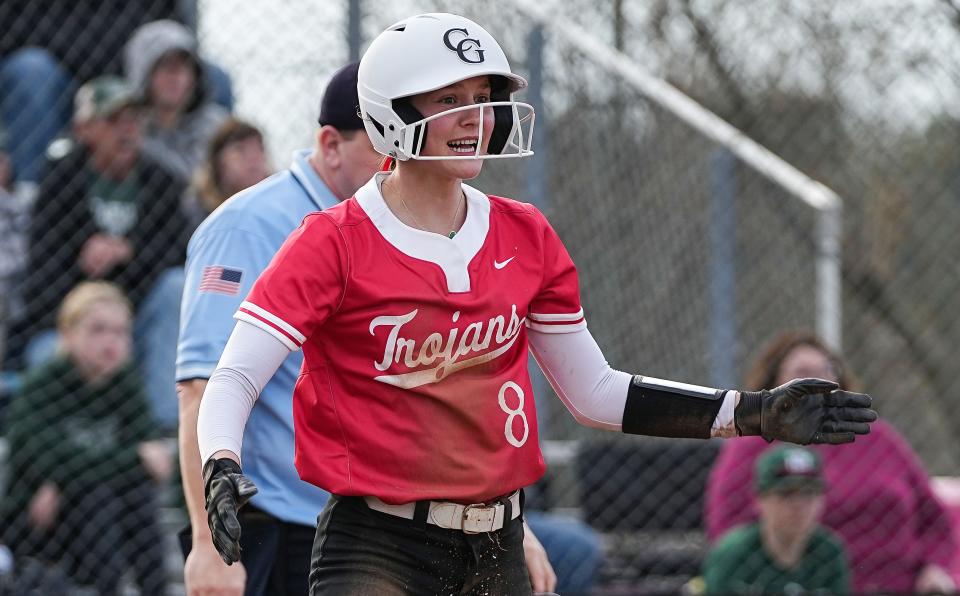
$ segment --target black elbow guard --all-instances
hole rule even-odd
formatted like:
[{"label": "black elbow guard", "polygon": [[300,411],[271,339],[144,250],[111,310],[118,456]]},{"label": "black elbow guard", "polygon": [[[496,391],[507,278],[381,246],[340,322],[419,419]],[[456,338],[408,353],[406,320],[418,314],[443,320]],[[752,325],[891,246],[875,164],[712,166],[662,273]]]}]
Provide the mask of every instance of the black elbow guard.
[{"label": "black elbow guard", "polygon": [[677,438],[710,438],[712,425],[723,403],[723,397],[726,391],[636,375],[629,386],[621,427],[624,433]]}]

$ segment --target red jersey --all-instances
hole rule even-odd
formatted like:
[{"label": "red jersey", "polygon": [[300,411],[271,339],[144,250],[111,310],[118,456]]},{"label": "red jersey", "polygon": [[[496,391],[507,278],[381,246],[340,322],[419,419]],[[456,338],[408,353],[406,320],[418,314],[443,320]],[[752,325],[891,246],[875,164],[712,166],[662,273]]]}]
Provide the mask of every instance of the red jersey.
[{"label": "red jersey", "polygon": [[545,469],[538,442],[535,406],[527,366],[527,327],[548,332],[571,332],[585,327],[575,266],[548,221],[532,205],[486,195],[466,185],[467,215],[461,230],[453,239],[407,227],[391,212],[379,192],[380,173],[353,198],[327,210],[310,215],[287,240],[234,316],[268,331],[292,349],[303,347],[304,363],[295,391],[296,466],[303,479],[338,495],[374,496],[393,504],[422,500],[445,500],[466,503],[486,501],[537,481]]}]

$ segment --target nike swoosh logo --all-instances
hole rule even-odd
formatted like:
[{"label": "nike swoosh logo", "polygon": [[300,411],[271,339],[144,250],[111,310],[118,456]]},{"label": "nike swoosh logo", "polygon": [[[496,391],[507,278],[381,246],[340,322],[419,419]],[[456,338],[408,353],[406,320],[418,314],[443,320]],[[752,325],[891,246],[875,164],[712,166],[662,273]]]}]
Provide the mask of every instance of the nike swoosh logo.
[{"label": "nike swoosh logo", "polygon": [[508,264],[515,258],[515,256],[507,259],[501,262],[494,260],[494,265],[495,269],[502,269]]}]

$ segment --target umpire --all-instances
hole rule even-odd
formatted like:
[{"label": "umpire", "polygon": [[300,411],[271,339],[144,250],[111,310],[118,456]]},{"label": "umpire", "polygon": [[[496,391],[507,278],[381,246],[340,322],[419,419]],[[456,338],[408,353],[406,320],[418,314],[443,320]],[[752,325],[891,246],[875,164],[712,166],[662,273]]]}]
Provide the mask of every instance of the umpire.
[{"label": "umpire", "polygon": [[235,324],[232,315],[282,243],[308,213],[330,207],[350,197],[377,168],[381,156],[373,150],[357,112],[357,63],[338,70],[324,91],[314,149],[295,151],[291,167],[236,195],[203,222],[189,242],[176,374],[180,405],[180,462],[185,496],[191,524],[190,542],[184,534],[185,578],[188,595],[306,595],[311,552],[316,526],[315,513],[323,508],[329,494],[301,480],[294,467],[294,445],[291,395],[303,360],[302,352],[292,352],[263,391],[251,412],[242,452],[245,473],[255,482],[260,492],[239,514],[242,527],[242,565],[225,566],[213,545],[206,517],[197,438],[197,419],[202,393]]}]

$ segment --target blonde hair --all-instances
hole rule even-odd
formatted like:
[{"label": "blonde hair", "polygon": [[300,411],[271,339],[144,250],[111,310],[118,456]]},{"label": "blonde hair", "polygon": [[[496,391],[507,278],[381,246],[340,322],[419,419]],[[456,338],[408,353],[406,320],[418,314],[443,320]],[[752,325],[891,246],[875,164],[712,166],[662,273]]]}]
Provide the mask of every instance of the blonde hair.
[{"label": "blonde hair", "polygon": [[63,332],[73,327],[90,310],[91,306],[97,303],[108,303],[123,308],[131,317],[133,312],[132,304],[121,289],[113,283],[102,281],[86,281],[78,284],[65,296],[60,305],[57,318],[57,330]]}]

